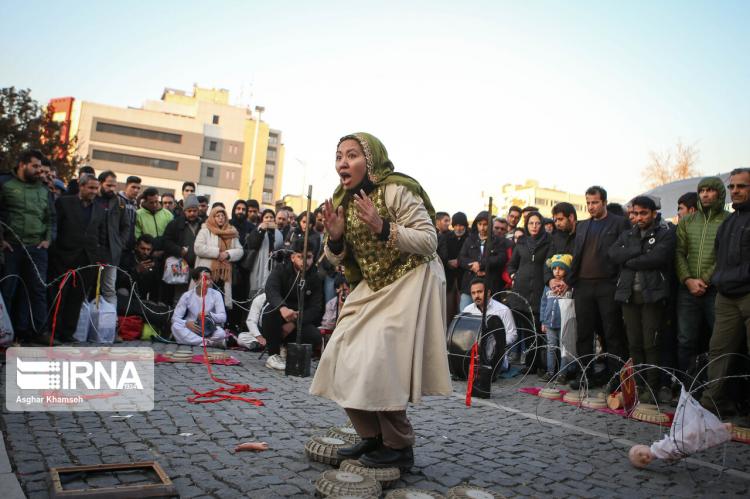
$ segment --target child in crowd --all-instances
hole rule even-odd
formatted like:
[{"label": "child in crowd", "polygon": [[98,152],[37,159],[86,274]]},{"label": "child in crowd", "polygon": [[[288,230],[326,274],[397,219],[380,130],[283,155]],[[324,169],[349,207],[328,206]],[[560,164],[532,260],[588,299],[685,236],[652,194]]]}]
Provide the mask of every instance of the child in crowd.
[{"label": "child in crowd", "polygon": [[[560,336],[562,325],[560,306],[559,300],[565,298],[571,298],[573,293],[569,290],[561,295],[555,290],[545,286],[540,305],[540,319],[542,332],[546,333],[547,345],[547,369],[541,380],[546,381],[551,381],[560,369],[558,382],[563,383],[567,382],[567,369],[561,369],[561,360],[567,360],[560,357]],[[570,270],[573,257],[568,254],[556,254],[547,260],[546,265],[552,270],[553,276],[557,279],[564,279]]]},{"label": "child in crowd", "polygon": [[[177,304],[172,317],[172,331],[175,341],[179,344],[196,346],[202,344],[204,335],[208,347],[225,348],[225,341],[226,333],[222,327],[226,320],[226,311],[221,293],[212,287],[211,270],[206,267],[196,267],[191,273],[191,278],[194,283],[194,287],[183,294]],[[201,322],[201,313],[204,309],[205,319]],[[204,308],[203,291],[205,290],[205,308]]]},{"label": "child in crowd", "polygon": [[338,317],[339,312],[349,292],[349,286],[345,276],[341,273],[337,273],[334,279],[334,286],[337,294],[326,303],[325,310],[320,327],[322,334],[330,334],[335,327]]}]

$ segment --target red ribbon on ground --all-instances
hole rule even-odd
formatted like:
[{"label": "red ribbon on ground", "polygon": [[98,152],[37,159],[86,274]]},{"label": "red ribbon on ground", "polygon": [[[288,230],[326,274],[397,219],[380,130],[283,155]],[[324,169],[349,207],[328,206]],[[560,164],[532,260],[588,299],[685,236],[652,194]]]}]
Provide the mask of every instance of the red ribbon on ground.
[{"label": "red ribbon on ground", "polygon": [[475,377],[475,371],[476,365],[475,360],[478,354],[478,344],[479,343],[475,342],[472,347],[471,352],[471,356],[468,376],[467,385],[465,404],[469,407],[471,406],[472,392],[473,388],[473,384]]},{"label": "red ribbon on ground", "polygon": [[246,384],[232,383],[217,377],[213,374],[207,351],[205,335],[205,297],[207,289],[205,273],[203,274],[201,284],[202,294],[201,325],[202,343],[204,354],[203,358],[210,377],[214,382],[226,385],[229,387],[219,387],[203,393],[191,388],[191,390],[195,395],[186,399],[191,403],[214,403],[226,400],[237,400],[249,403],[259,407],[265,405],[261,400],[254,398],[241,396],[239,394],[252,392],[259,393],[267,391],[267,388],[253,388]]},{"label": "red ribbon on ground", "polygon": [[73,279],[73,287],[76,287],[76,270],[70,268],[65,274],[59,285],[58,295],[56,301],[55,309],[53,317],[52,325],[50,337],[50,347],[54,346],[54,338],[56,329],[57,319],[59,309],[61,301],[63,287],[64,287],[69,277],[72,275]]}]

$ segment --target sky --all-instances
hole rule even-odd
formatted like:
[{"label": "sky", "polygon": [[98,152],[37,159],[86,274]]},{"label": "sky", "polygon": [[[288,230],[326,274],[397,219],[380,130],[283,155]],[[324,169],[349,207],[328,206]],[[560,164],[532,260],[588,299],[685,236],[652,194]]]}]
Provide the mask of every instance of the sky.
[{"label": "sky", "polygon": [[368,131],[383,140],[397,169],[421,181],[438,211],[466,211],[470,217],[482,208],[482,194],[499,192],[502,185],[534,178],[543,185],[581,193],[591,184],[602,184],[614,198],[628,199],[646,189],[639,172],[648,164],[650,151],[664,152],[680,140],[700,150],[697,168],[704,175],[750,165],[750,36],[750,1],[479,1],[347,2],[259,1],[60,2],[0,0],[0,86],[28,87],[38,101],[61,96],[119,106],[140,106],[145,100],[158,99],[165,87],[190,90],[194,84],[230,89],[232,104],[265,106],[264,121],[282,131],[286,152],[283,193],[298,194],[311,182],[314,200],[329,196],[338,182],[333,163],[338,138],[354,131]]}]

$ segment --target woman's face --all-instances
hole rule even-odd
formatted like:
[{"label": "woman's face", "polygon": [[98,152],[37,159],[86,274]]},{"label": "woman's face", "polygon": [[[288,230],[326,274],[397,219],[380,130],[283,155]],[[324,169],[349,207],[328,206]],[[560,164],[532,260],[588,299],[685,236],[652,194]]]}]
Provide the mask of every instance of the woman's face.
[{"label": "woman's face", "polygon": [[269,212],[266,212],[263,216],[263,222],[268,223],[272,223],[275,221],[275,217],[273,213]]},{"label": "woman's face", "polygon": [[341,184],[345,190],[351,190],[358,186],[364,179],[367,172],[367,167],[365,155],[359,143],[353,139],[347,139],[339,144],[336,153],[336,170],[340,178]]},{"label": "woman's face", "polygon": [[542,224],[541,220],[537,217],[530,217],[527,222],[527,228],[531,236],[535,236],[539,234],[539,233],[542,228]]},{"label": "woman's face", "polygon": [[215,220],[217,224],[219,227],[223,227],[227,220],[226,212],[220,211],[215,214]]},{"label": "woman's face", "polygon": [[307,217],[302,217],[304,218],[301,218],[298,224],[301,231],[302,232],[304,233],[305,229],[306,231],[307,223]]}]

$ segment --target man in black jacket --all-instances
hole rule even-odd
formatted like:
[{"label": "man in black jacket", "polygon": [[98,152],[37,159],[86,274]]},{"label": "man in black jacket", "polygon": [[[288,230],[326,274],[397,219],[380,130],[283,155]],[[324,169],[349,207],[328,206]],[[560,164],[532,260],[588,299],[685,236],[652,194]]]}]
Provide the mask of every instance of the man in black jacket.
[{"label": "man in black jacket", "polygon": [[152,254],[154,243],[154,238],[148,234],[142,234],[136,242],[134,250],[123,254],[121,266],[121,271],[118,275],[117,290],[117,311],[119,316],[134,315],[142,317],[145,321],[158,329],[163,333],[168,333],[169,307],[158,302],[159,288],[162,274],[153,259]]},{"label": "man in black jacket", "polygon": [[304,295],[304,305],[302,323],[302,343],[313,344],[313,350],[321,344],[321,337],[318,329],[323,313],[323,295],[322,282],[317,273],[311,269],[317,249],[308,245],[307,259],[303,257],[303,240],[297,239],[292,245],[292,254],[290,259],[277,266],[271,271],[265,286],[267,308],[263,315],[262,324],[263,335],[267,340],[269,358],[266,363],[266,367],[279,370],[285,370],[285,361],[280,354],[280,350],[287,337],[295,338],[299,311],[299,284],[303,262],[307,267],[303,291]]},{"label": "man in black jacket", "polygon": [[701,404],[709,410],[717,411],[723,419],[736,413],[736,407],[729,399],[726,393],[726,380],[732,361],[732,355],[742,351],[743,340],[746,344],[750,353],[750,168],[737,168],[730,173],[728,189],[732,200],[734,211],[719,227],[715,241],[716,265],[710,281],[718,290],[715,306],[716,318],[709,348],[709,357],[708,372],[709,384],[701,400]]},{"label": "man in black jacket", "polygon": [[[614,300],[621,303],[626,330],[630,355],[635,365],[643,364],[660,365],[660,357],[658,337],[664,323],[667,300],[670,294],[670,282],[668,278],[673,263],[676,244],[676,233],[664,222],[659,219],[656,204],[652,198],[645,196],[638,196],[631,201],[635,224],[631,230],[622,233],[615,244],[609,250],[610,260],[619,265],[620,271]],[[658,392],[660,401],[669,402],[672,392],[664,386],[665,393],[660,393],[660,372],[653,368],[647,368],[643,375],[636,376],[636,382],[640,385],[639,398],[642,403],[654,403],[654,397]],[[647,387],[641,382],[645,378]]]},{"label": "man in black jacket", "polygon": [[597,323],[597,314],[601,321],[606,351],[614,356],[624,360],[628,353],[623,329],[621,310],[614,298],[618,269],[617,265],[608,258],[608,250],[615,242],[621,233],[629,228],[627,220],[623,217],[608,213],[606,208],[607,198],[606,190],[599,186],[592,186],[585,193],[587,208],[591,218],[577,224],[571,273],[567,280],[568,285],[574,288],[574,297],[578,331],[576,347],[579,360],[584,366],[589,365],[589,373],[582,372],[580,376],[571,383],[571,388],[578,389],[582,378],[586,376],[589,386],[601,386],[619,367],[620,362],[607,358],[608,368],[601,377],[596,378],[592,377],[594,364],[590,362],[594,353],[594,335]]},{"label": "man in black jacket", "polygon": [[[545,259],[546,260],[557,254],[574,254],[577,218],[577,213],[573,205],[567,202],[559,202],[552,209],[552,214],[556,230],[551,233],[550,246],[548,253]],[[545,265],[544,270],[544,282],[558,295],[564,294],[568,288],[567,284],[564,280],[554,278],[551,268]]]},{"label": "man in black jacket", "polygon": [[100,191],[94,202],[105,212],[105,222],[102,227],[103,233],[101,238],[102,246],[101,262],[111,265],[104,268],[101,279],[101,296],[113,305],[117,303],[115,286],[117,277],[117,267],[120,263],[122,252],[130,237],[131,227],[126,203],[117,194],[117,183],[116,174],[111,171],[104,171],[99,176]]},{"label": "man in black jacket", "polygon": [[81,269],[76,271],[76,279],[69,278],[62,292],[58,336],[62,341],[71,341],[75,331],[82,302],[91,296],[96,284],[98,268],[81,268],[96,264],[103,257],[103,239],[105,235],[106,213],[99,203],[94,202],[99,190],[99,182],[93,175],[83,174],[79,178],[77,183],[79,190],[77,195],[61,196],[56,202],[58,237],[53,246],[53,258],[60,273],[70,270]]},{"label": "man in black jacket", "polygon": [[[194,194],[189,194],[183,203],[182,212],[166,226],[162,240],[162,246],[167,257],[184,258],[191,270],[194,268],[196,256],[194,250],[194,242],[202,223],[199,214],[199,204],[198,199]],[[189,283],[172,285],[163,283],[161,301],[168,304],[175,303],[188,288]]]},{"label": "man in black jacket", "polygon": [[458,308],[459,298],[459,289],[462,283],[463,271],[459,266],[458,261],[458,257],[462,247],[467,237],[467,231],[468,221],[466,215],[462,212],[456,212],[451,219],[452,230],[439,234],[438,239],[438,248],[437,252],[443,263],[446,279],[446,315],[448,323],[452,320],[456,313],[460,311]]}]

